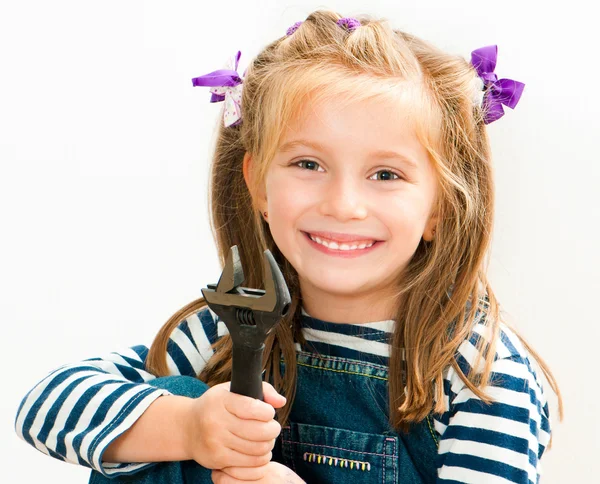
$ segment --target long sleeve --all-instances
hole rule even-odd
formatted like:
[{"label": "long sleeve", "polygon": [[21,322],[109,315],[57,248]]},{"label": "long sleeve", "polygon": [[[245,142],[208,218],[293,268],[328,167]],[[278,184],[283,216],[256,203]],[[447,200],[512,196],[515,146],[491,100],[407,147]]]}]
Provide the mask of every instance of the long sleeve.
[{"label": "long sleeve", "polygon": [[[527,484],[539,482],[541,471],[540,460],[550,438],[549,410],[542,386],[524,348],[515,334],[501,323],[500,336],[492,369],[491,383],[483,390],[495,400],[490,404],[485,404],[467,387],[453,368],[448,369],[444,379],[444,390],[447,412],[433,420],[435,427],[440,436],[438,454],[438,483],[449,483],[511,482]],[[476,350],[475,345],[480,337],[486,338],[487,330],[483,324],[478,324],[470,339],[459,346],[457,362],[465,375],[475,364]]]},{"label": "long sleeve", "polygon": [[[102,462],[102,455],[111,442],[132,426],[143,413],[157,398],[171,393],[146,383],[157,377],[144,369],[149,348],[141,344],[100,357],[64,365],[50,373],[30,390],[23,399],[18,409],[15,422],[15,428],[17,435],[40,451],[57,459],[92,468],[109,477],[132,473],[153,463],[112,463]],[[167,362],[170,375],[198,375],[213,352],[211,344],[228,331],[226,327],[207,306],[184,320],[171,333],[167,346]]]}]

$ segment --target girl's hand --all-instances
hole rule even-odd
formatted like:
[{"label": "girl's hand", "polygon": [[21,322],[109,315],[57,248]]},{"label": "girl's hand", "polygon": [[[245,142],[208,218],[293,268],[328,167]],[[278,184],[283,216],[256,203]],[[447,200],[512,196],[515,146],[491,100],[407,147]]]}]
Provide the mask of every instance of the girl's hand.
[{"label": "girl's hand", "polygon": [[225,467],[244,467],[251,468],[265,466],[272,458],[272,449],[281,430],[280,424],[274,419],[275,409],[283,406],[286,400],[268,382],[263,382],[264,401],[230,392],[230,381],[209,388],[200,398],[191,399],[184,421],[176,423],[184,428],[184,441],[187,455],[204,467],[210,469],[221,469]]},{"label": "girl's hand", "polygon": [[257,484],[307,484],[300,477],[287,467],[279,463],[272,461],[265,465],[260,467],[226,467],[220,470],[213,470],[211,475],[212,479],[215,484],[236,484],[251,481]]}]

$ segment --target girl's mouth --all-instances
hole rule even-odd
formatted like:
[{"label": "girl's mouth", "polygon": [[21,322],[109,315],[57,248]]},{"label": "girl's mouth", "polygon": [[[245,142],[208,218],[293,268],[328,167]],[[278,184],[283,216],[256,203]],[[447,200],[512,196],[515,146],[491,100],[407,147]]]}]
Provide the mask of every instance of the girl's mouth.
[{"label": "girl's mouth", "polygon": [[332,247],[328,247],[312,239],[308,233],[302,232],[303,235],[310,245],[317,250],[327,255],[345,258],[354,258],[369,254],[378,247],[380,246],[383,241],[375,241],[369,247],[368,244],[363,248],[360,247],[352,248],[357,243],[350,243],[338,244],[339,248]]}]

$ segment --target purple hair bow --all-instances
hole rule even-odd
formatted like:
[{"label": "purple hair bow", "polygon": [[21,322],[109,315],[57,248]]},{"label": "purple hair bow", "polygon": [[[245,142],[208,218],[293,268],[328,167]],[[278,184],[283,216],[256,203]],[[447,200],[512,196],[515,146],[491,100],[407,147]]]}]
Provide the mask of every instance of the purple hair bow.
[{"label": "purple hair bow", "polygon": [[483,103],[486,115],[483,123],[488,124],[501,118],[504,114],[502,104],[514,109],[519,101],[524,88],[525,84],[514,80],[505,78],[498,80],[497,76],[494,72],[497,58],[497,45],[490,45],[472,51],[471,56],[471,63],[475,68],[485,87],[486,91]]},{"label": "purple hair bow", "polygon": [[210,102],[216,102],[225,101],[224,118],[224,123],[225,127],[234,126],[241,123],[242,78],[238,74],[237,69],[241,53],[239,50],[234,57],[230,59],[224,69],[218,70],[192,79],[193,86],[208,86],[212,88],[208,90],[212,93]]}]

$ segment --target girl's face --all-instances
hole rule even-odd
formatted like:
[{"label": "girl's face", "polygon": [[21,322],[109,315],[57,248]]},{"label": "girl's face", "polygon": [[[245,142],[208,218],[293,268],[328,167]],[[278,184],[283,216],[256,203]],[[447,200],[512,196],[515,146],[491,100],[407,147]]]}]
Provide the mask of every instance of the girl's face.
[{"label": "girl's face", "polygon": [[[342,106],[332,103],[325,106],[308,105],[296,124],[290,127],[267,172],[265,188],[260,204],[262,211],[268,211],[267,220],[274,240],[281,252],[298,272],[303,305],[311,316],[334,322],[367,322],[394,318],[394,294],[400,271],[408,264],[422,237],[429,241],[436,220],[431,214],[436,193],[437,179],[426,151],[418,141],[409,122],[402,114],[402,109],[383,101],[368,100]],[[330,243],[328,248],[308,236],[320,234],[321,242]],[[247,176],[250,159],[248,154],[244,161],[244,171]]]}]

